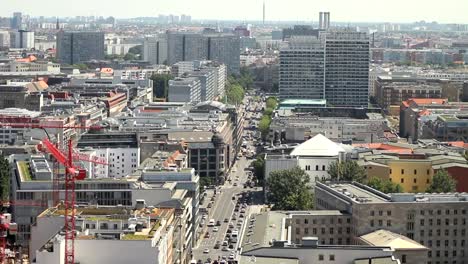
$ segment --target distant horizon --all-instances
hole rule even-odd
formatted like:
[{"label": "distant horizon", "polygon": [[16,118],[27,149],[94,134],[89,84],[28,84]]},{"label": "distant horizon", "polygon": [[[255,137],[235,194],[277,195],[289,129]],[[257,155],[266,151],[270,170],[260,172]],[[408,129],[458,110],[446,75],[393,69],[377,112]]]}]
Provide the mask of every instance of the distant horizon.
[{"label": "distant horizon", "polygon": [[[96,1],[90,0],[82,0],[78,3],[71,0],[2,0],[0,11],[0,17],[11,17],[14,12],[21,12],[32,17],[53,17],[100,16],[107,17],[112,16],[119,19],[128,19],[142,17],[156,17],[160,14],[190,15],[193,20],[202,21],[206,20],[215,21],[262,21],[262,14],[263,0],[174,0],[169,1],[163,0],[133,0],[131,6],[117,6],[115,1],[107,0]],[[425,0],[393,0],[390,5],[373,0],[355,0],[351,1],[333,0],[316,3],[306,0],[288,0],[287,5],[281,0],[265,0],[266,10],[266,21],[271,22],[318,21],[318,12],[325,11],[331,12],[331,23],[396,23],[407,24],[422,21],[431,22],[436,21],[440,24],[468,24],[468,17],[465,12],[468,8],[468,1],[462,0],[447,0],[440,4],[434,5]]]}]

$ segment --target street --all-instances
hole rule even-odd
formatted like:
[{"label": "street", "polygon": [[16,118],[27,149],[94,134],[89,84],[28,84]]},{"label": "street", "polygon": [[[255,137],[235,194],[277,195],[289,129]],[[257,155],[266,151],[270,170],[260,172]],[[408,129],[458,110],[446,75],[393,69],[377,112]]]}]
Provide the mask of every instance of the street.
[{"label": "street", "polygon": [[[198,263],[207,263],[218,260],[232,261],[238,259],[238,251],[248,220],[251,202],[257,200],[253,196],[261,197],[259,188],[247,186],[252,179],[251,173],[244,170],[250,166],[252,159],[247,159],[246,156],[251,156],[256,154],[254,143],[258,140],[255,135],[257,131],[247,130],[258,124],[254,118],[247,118],[243,135],[244,141],[243,145],[242,156],[238,158],[231,170],[229,180],[223,185],[216,188],[218,193],[215,197],[209,215],[204,215],[204,226],[199,228],[203,230],[200,242],[192,251],[194,260]],[[264,102],[254,102],[250,105],[248,101],[253,97],[247,97],[244,101],[244,108],[248,115],[251,115],[251,108],[260,109]],[[212,218],[214,221],[214,226],[207,226]],[[256,119],[260,119],[258,114]]]}]

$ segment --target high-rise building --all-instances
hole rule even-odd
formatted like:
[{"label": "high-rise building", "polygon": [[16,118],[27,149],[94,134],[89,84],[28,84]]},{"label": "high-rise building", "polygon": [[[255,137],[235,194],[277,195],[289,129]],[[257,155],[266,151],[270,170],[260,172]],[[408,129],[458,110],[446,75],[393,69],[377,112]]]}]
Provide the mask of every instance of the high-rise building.
[{"label": "high-rise building", "polygon": [[0,48],[7,48],[11,46],[10,43],[10,36],[9,32],[5,31],[0,31]]},{"label": "high-rise building", "polygon": [[14,43],[13,47],[15,48],[22,49],[30,49],[34,48],[35,42],[35,33],[31,31],[22,30],[18,30],[18,31],[14,33]]},{"label": "high-rise building", "polygon": [[74,64],[91,60],[100,60],[104,59],[104,32],[70,32],[60,31],[57,35],[57,57],[60,63]]},{"label": "high-rise building", "polygon": [[327,103],[331,105],[338,106],[367,107],[369,98],[369,72],[370,50],[370,44],[368,34],[361,32],[326,32],[325,37],[325,92]]},{"label": "high-rise building", "polygon": [[168,64],[171,65],[181,61],[202,60],[210,60],[225,64],[229,73],[237,74],[240,70],[240,41],[239,36],[228,34],[207,34],[188,32],[167,32],[168,46]]},{"label": "high-rise building", "polygon": [[240,70],[240,38],[237,36],[229,34],[220,34],[218,35],[210,35],[208,43],[208,59],[216,62],[225,64],[229,73],[234,74],[239,74]]},{"label": "high-rise building", "polygon": [[299,37],[291,40],[282,48],[280,53],[279,86],[280,95],[281,99],[296,99],[300,98],[315,99],[325,99],[325,54],[324,46],[317,37]]},{"label": "high-rise building", "polygon": [[14,14],[13,12],[13,16],[11,20],[11,28],[19,30],[23,28],[23,17],[21,12],[15,12]]},{"label": "high-rise building", "polygon": [[354,32],[333,32],[321,31],[316,39],[312,36],[292,37],[289,42],[280,50],[280,77],[279,86],[281,99],[326,99],[328,104],[335,106],[368,107],[369,73],[369,59],[370,55],[368,35],[364,33]]},{"label": "high-rise building", "polygon": [[168,45],[166,35],[163,35],[159,36],[150,38],[146,38],[144,41],[143,50],[143,59],[146,61],[150,62],[152,64],[167,64],[168,54],[167,55]]},{"label": "high-rise building", "polygon": [[330,12],[320,12],[319,15],[319,29],[326,30],[328,30],[330,27]]}]

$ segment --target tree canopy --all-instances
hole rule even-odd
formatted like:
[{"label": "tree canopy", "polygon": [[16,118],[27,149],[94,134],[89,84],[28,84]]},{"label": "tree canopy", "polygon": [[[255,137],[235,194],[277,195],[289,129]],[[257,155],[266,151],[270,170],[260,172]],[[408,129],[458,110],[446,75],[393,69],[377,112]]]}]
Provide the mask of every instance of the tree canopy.
[{"label": "tree canopy", "polygon": [[432,182],[428,189],[427,188],[426,192],[431,193],[444,193],[455,192],[456,190],[456,180],[451,177],[446,170],[438,170],[434,176],[433,177]]},{"label": "tree canopy", "polygon": [[238,84],[233,84],[235,85],[229,85],[229,86],[226,92],[226,95],[228,103],[232,104],[237,105],[241,104],[243,99],[244,99],[245,93],[245,92],[242,86]]},{"label": "tree canopy", "polygon": [[368,186],[380,191],[384,193],[402,193],[403,189],[401,185],[394,183],[389,180],[384,180],[380,178],[376,177],[374,177],[369,180],[367,184]]},{"label": "tree canopy", "polygon": [[308,174],[297,166],[295,168],[287,170],[283,170],[272,172],[267,180],[268,192],[268,198],[270,202],[274,204],[273,210],[308,210],[313,208],[313,197],[310,184],[310,178]]},{"label": "tree canopy", "polygon": [[367,173],[365,169],[359,165],[356,161],[346,161],[344,162],[335,162],[331,163],[329,167],[328,172],[332,180],[337,181],[354,181],[362,183],[366,181],[367,177]]},{"label": "tree canopy", "polygon": [[10,187],[9,182],[10,184],[10,169],[8,160],[4,157],[0,155],[0,199],[5,200],[9,200],[9,195]]},{"label": "tree canopy", "polygon": [[252,166],[254,167],[254,174],[257,179],[259,182],[263,182],[264,178],[265,163],[264,156],[262,155],[258,155],[256,158],[256,160],[252,162]]},{"label": "tree canopy", "polygon": [[169,80],[173,79],[172,75],[168,74],[156,74],[158,75],[154,75],[150,78],[153,80],[153,96],[157,98],[167,98],[168,93],[169,81]]}]

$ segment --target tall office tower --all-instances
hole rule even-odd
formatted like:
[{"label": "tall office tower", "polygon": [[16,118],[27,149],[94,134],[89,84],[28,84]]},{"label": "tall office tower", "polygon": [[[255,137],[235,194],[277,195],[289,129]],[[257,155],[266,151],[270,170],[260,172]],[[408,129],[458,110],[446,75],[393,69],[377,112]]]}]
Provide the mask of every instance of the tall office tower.
[{"label": "tall office tower", "polygon": [[370,45],[369,38],[366,33],[358,32],[328,32],[322,35],[325,37],[325,52],[326,56],[325,63],[325,91],[327,103],[336,106],[368,107],[369,91],[369,75]]},{"label": "tall office tower", "polygon": [[239,37],[231,34],[207,34],[180,32],[167,32],[168,46],[168,64],[172,65],[180,61],[203,60],[210,60],[225,64],[228,68],[228,72],[236,74],[240,73],[240,41]]},{"label": "tall office tower", "polygon": [[152,64],[167,64],[167,58],[168,60],[167,53],[168,48],[166,36],[167,35],[163,34],[156,37],[145,38],[143,48],[143,59],[146,61],[150,62]]},{"label": "tall office tower", "polygon": [[319,29],[324,30],[328,30],[330,27],[330,12],[320,12],[319,15]]},{"label": "tall office tower", "polygon": [[0,48],[6,48],[10,47],[10,36],[9,32],[5,31],[0,31]]},{"label": "tall office tower", "polygon": [[230,34],[220,34],[218,35],[213,35],[209,36],[208,51],[208,59],[216,62],[225,64],[227,68],[228,73],[233,74],[240,74],[240,40],[239,36],[234,35]]},{"label": "tall office tower", "polygon": [[265,1],[263,1],[263,25],[265,25],[266,12]]},{"label": "tall office tower", "polygon": [[208,52],[209,46],[208,42],[209,40],[205,35],[197,33],[193,33],[195,34],[185,34],[184,43],[184,61],[200,60],[204,60],[208,59]]},{"label": "tall office tower", "polygon": [[70,32],[60,31],[57,35],[57,58],[60,63],[65,63],[70,65],[91,60],[100,60],[104,59],[105,52],[104,49],[104,32]]},{"label": "tall office tower", "polygon": [[23,29],[23,17],[21,12],[16,12],[12,14],[14,15],[13,16],[11,20],[11,27],[12,29],[16,29],[18,30]]},{"label": "tall office tower", "polygon": [[30,31],[22,30],[18,30],[18,31],[14,33],[14,43],[13,47],[19,49],[30,49],[34,48],[35,42],[35,36],[34,32]]},{"label": "tall office tower", "polygon": [[280,51],[280,78],[279,83],[280,99],[327,99],[327,105],[353,107],[367,107],[369,94],[369,63],[370,55],[368,34],[356,32],[321,32],[317,39],[302,37],[292,38],[287,45],[282,47]]},{"label": "tall office tower", "polygon": [[280,99],[325,99],[325,52],[324,47],[320,40],[316,37],[310,36],[298,36],[293,38],[282,47],[280,51],[279,84]]}]

